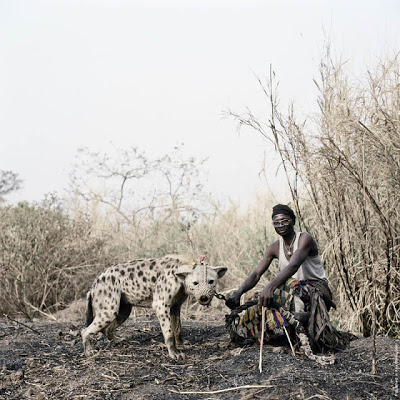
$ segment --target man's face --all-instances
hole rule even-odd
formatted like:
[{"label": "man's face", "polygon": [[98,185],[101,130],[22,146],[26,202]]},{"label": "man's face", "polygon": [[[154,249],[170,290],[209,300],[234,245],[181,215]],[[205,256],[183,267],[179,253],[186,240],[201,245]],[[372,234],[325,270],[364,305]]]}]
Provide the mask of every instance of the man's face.
[{"label": "man's face", "polygon": [[281,236],[283,236],[293,230],[293,221],[289,215],[283,214],[278,214],[273,217],[273,218],[272,222],[276,232]]}]

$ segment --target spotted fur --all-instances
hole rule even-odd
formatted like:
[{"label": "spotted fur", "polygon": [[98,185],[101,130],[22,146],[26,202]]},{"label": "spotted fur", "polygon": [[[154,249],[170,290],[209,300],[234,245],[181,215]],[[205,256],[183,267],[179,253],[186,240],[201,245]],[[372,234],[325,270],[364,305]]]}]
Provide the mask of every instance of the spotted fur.
[{"label": "spotted fur", "polygon": [[152,306],[160,323],[162,331],[169,355],[173,359],[183,358],[183,354],[177,350],[177,344],[182,344],[180,313],[181,306],[189,294],[201,305],[209,305],[214,296],[217,282],[228,269],[224,267],[212,267],[204,264],[193,262],[182,256],[167,256],[159,259],[140,259],[110,267],[95,280],[87,295],[88,302],[86,328],[81,331],[85,355],[89,356],[94,353],[92,341],[94,335],[101,331],[112,341],[118,341],[113,332],[129,317],[132,306]]}]

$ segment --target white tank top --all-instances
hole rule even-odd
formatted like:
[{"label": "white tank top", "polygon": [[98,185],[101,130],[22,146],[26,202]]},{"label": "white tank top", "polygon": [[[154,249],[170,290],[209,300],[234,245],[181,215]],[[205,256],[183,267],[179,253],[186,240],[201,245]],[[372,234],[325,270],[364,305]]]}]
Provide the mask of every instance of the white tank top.
[{"label": "white tank top", "polygon": [[[319,254],[315,256],[310,256],[306,258],[306,259],[293,276],[294,279],[299,280],[308,280],[325,279],[325,271]],[[286,257],[284,250],[283,242],[283,238],[281,236],[279,239],[279,266],[280,270],[284,269],[289,263],[289,261]],[[293,253],[297,250],[298,246],[299,239],[302,232],[295,232],[296,236],[295,241],[293,247]]]}]

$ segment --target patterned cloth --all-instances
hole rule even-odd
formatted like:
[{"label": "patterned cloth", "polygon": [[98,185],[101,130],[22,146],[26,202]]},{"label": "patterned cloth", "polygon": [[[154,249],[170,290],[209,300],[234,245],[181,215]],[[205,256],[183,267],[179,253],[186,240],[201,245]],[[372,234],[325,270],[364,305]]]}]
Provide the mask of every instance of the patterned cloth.
[{"label": "patterned cloth", "polygon": [[[300,286],[298,281],[292,278],[286,282],[275,290],[273,300],[274,307],[265,308],[265,325],[264,342],[268,342],[272,336],[282,333],[283,327],[288,328],[289,324],[285,317],[277,310],[282,307],[289,312],[293,307],[293,296],[294,292],[300,290]],[[260,343],[262,328],[262,308],[255,304],[244,310],[237,328],[237,334],[244,338],[252,338],[256,343]],[[258,293],[249,301],[258,301],[259,293]]]},{"label": "patterned cloth", "polygon": [[[314,350],[320,352],[344,349],[352,338],[343,332],[339,332],[332,326],[329,316],[329,307],[336,307],[332,300],[332,295],[326,280],[300,281],[291,278],[284,284],[275,289],[273,300],[273,306],[265,308],[265,323],[264,342],[268,342],[274,337],[284,334],[284,328],[293,327],[297,333],[306,333]],[[233,342],[242,345],[249,344],[253,342],[260,343],[262,328],[262,308],[257,305],[259,295],[257,292],[253,298],[226,316],[226,326]],[[299,296],[303,302],[309,318],[302,322],[296,319],[296,313],[293,314],[295,296]]]}]

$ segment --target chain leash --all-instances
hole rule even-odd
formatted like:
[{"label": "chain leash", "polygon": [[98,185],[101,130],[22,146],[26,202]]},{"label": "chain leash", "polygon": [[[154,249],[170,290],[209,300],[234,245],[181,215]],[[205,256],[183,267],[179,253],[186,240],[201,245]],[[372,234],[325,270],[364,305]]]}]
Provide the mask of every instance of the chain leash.
[{"label": "chain leash", "polygon": [[215,297],[216,297],[220,300],[224,300],[226,303],[226,297],[224,295],[217,293],[215,293]]}]

